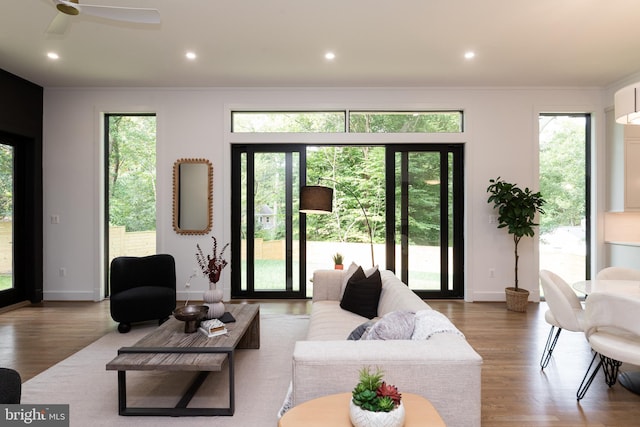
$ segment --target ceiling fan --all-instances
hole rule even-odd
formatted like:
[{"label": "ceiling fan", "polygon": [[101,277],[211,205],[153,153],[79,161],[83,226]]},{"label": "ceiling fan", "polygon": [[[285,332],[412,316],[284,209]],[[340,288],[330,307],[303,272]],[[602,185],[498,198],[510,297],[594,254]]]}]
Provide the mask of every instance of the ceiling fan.
[{"label": "ceiling fan", "polygon": [[92,16],[115,21],[123,22],[147,24],[160,24],[160,15],[157,9],[110,6],[90,5],[80,4],[78,0],[52,0],[59,12],[49,26],[47,33],[54,34],[63,34],[66,30],[70,22],[70,16],[83,15]]}]

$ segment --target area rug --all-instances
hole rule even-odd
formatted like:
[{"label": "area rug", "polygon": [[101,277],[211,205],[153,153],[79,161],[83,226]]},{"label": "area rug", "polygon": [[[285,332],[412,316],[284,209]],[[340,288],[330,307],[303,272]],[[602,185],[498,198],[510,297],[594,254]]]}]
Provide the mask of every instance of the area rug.
[{"label": "area rug", "polygon": [[[286,395],[291,378],[291,358],[295,342],[304,339],[308,325],[308,316],[268,314],[261,316],[261,346],[259,350],[241,349],[236,351],[235,364],[235,414],[231,416],[199,417],[174,417],[118,416],[117,371],[106,371],[105,364],[116,356],[117,349],[134,343],[155,327],[151,325],[135,328],[128,334],[110,333],[23,384],[22,404],[70,404],[70,425],[78,427],[121,426],[160,427],[164,426],[217,427],[235,426],[240,427],[277,426],[277,415]],[[189,384],[194,374],[147,371],[149,372],[127,372],[127,402],[129,406],[173,406]],[[228,404],[228,372],[224,371],[211,373],[189,406],[202,407]]]}]

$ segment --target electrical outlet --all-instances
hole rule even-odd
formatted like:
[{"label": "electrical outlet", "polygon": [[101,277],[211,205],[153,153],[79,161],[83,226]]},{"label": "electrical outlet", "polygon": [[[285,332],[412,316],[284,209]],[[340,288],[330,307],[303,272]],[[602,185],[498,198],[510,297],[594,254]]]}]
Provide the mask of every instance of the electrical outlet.
[{"label": "electrical outlet", "polygon": [[495,278],[495,270],[494,268],[490,268],[489,271],[489,278]]},{"label": "electrical outlet", "polygon": [[62,277],[66,277],[67,273],[67,272],[66,268],[63,267],[59,269],[59,276]]}]

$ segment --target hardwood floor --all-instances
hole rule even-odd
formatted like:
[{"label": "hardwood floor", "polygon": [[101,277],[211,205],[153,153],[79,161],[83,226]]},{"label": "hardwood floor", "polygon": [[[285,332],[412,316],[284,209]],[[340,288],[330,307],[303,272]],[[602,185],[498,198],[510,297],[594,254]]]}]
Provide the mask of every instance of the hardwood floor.
[{"label": "hardwood floor", "polygon": [[[482,425],[490,427],[541,426],[571,427],[578,426],[640,426],[640,396],[629,392],[618,384],[609,389],[604,382],[603,374],[599,373],[584,399],[578,403],[575,397],[578,386],[591,359],[591,353],[583,334],[563,331],[549,366],[544,371],[540,370],[539,361],[549,329],[544,319],[546,304],[530,304],[526,313],[507,312],[503,303],[465,303],[461,301],[439,301],[427,301],[431,306],[447,315],[466,336],[471,345],[484,359],[482,378]],[[109,314],[109,301],[97,302],[49,302],[20,308],[0,314],[0,366],[13,368],[19,371],[24,382],[116,328]],[[310,311],[310,301],[260,301],[262,313],[279,313],[304,314]]]},{"label": "hardwood floor", "polygon": [[[30,305],[6,312],[0,312],[0,366],[16,369],[24,382],[88,345],[109,332],[117,330],[117,323],[110,318],[109,300],[98,302],[44,302],[40,304]],[[275,300],[266,302],[260,301],[262,313],[304,314],[310,311],[310,300],[286,301]]]}]

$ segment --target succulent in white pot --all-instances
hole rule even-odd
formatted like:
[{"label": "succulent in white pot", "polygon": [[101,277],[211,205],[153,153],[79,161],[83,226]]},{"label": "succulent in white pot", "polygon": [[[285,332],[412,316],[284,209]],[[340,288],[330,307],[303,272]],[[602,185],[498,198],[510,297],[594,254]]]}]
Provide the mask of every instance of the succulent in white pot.
[{"label": "succulent in white pot", "polygon": [[379,368],[373,373],[368,366],[360,370],[359,378],[359,382],[353,390],[350,405],[350,418],[354,427],[400,427],[404,425],[405,415],[405,410],[401,400],[401,394],[394,385],[388,385],[383,379],[383,373]]}]

